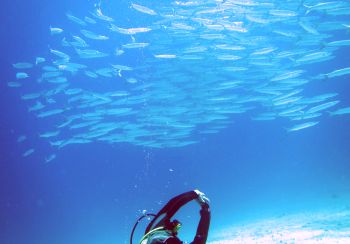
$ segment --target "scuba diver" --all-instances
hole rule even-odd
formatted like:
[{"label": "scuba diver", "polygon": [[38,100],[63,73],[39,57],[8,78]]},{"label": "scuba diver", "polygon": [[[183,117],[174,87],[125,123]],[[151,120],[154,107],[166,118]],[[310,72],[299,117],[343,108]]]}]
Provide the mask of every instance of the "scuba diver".
[{"label": "scuba diver", "polygon": [[199,204],[201,208],[200,213],[200,220],[198,224],[196,234],[191,244],[205,244],[207,240],[208,233],[210,222],[210,216],[209,199],[203,193],[198,190],[193,190],[179,195],[173,198],[156,214],[145,214],[139,218],[134,227],[131,234],[130,240],[130,244],[132,244],[133,234],[135,230],[137,225],[142,218],[151,216],[155,217],[148,225],[142,238],[139,244],[182,244],[183,242],[177,237],[178,231],[181,227],[181,222],[175,219],[171,221],[171,219],[182,206],[186,205],[189,201],[195,200]]}]

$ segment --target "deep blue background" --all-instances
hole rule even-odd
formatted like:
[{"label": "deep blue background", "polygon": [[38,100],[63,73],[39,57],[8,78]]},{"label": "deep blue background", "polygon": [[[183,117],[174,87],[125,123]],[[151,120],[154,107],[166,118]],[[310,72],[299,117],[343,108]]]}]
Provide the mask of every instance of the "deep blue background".
[{"label": "deep blue background", "polygon": [[[350,191],[350,149],[350,116],[322,118],[322,122],[314,128],[296,133],[286,133],[280,121],[259,122],[250,120],[248,115],[239,116],[233,121],[231,126],[218,134],[207,136],[199,144],[177,149],[146,149],[126,144],[111,145],[105,144],[72,145],[59,152],[59,158],[50,164],[43,164],[40,153],[45,153],[47,146],[44,142],[27,139],[22,145],[16,142],[18,135],[25,134],[30,138],[35,137],[40,125],[32,115],[27,113],[27,105],[21,101],[17,91],[6,87],[6,83],[14,79],[12,63],[47,53],[50,40],[47,26],[58,24],[68,10],[82,15],[91,10],[92,1],[44,1],[4,0],[0,9],[0,80],[0,243],[8,244],[33,243],[39,244],[86,243],[125,243],[135,220],[143,209],[155,212],[172,196],[197,187],[212,199],[212,231],[253,218],[261,217],[329,206]],[[349,105],[349,77],[344,77],[321,84],[310,84],[308,90],[318,92],[338,92],[343,105]],[[21,156],[27,146],[42,148],[29,159]],[[343,57],[332,63],[334,68],[349,66],[349,58]],[[120,0],[114,14],[117,16],[128,3]],[[195,223],[197,210],[190,209],[185,215],[192,215],[188,222]],[[189,238],[193,231],[184,226],[184,235]],[[109,0],[104,6],[114,6]]]}]

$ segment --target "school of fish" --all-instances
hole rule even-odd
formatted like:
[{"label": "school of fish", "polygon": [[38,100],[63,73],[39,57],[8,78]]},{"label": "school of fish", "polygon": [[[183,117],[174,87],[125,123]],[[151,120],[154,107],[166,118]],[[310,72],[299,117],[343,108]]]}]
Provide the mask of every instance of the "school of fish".
[{"label": "school of fish", "polygon": [[[244,114],[255,120],[282,120],[288,127],[287,131],[292,132],[316,126],[324,116],[337,116],[350,114],[350,107],[340,101],[336,92],[313,94],[312,89],[325,82],[344,82],[339,79],[350,74],[350,64],[342,62],[343,66],[335,70],[327,70],[325,63],[346,57],[344,50],[350,49],[350,1],[291,0],[195,0],[191,1],[166,1],[143,4],[132,1],[125,11],[138,17],[133,21],[105,13],[98,4],[87,16],[76,16],[72,13],[66,13],[67,20],[62,21],[62,26],[49,26],[53,40],[47,54],[13,64],[15,71],[14,80],[8,82],[8,86],[19,91],[22,100],[29,104],[28,112],[45,122],[49,130],[40,131],[39,136],[49,142],[54,152],[45,159],[47,163],[55,159],[57,150],[73,144],[83,144],[95,142],[116,143],[126,143],[154,148],[181,147],[196,143],[206,134],[216,133],[232,124],[233,120]],[[26,157],[36,152],[31,148],[22,154]],[[27,138],[23,135],[18,138],[19,144]]]}]

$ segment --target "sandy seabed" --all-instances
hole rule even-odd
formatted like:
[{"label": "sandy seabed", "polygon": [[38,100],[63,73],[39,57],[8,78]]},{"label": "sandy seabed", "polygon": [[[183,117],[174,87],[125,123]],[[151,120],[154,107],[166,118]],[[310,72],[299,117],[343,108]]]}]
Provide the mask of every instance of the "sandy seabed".
[{"label": "sandy seabed", "polygon": [[350,209],[344,209],[342,210],[322,211],[310,213],[310,212],[281,216],[257,221],[253,223],[237,226],[220,231],[214,234],[213,240],[207,244],[256,243],[282,243],[286,244],[295,243],[320,243],[331,244],[335,243],[350,244]]}]

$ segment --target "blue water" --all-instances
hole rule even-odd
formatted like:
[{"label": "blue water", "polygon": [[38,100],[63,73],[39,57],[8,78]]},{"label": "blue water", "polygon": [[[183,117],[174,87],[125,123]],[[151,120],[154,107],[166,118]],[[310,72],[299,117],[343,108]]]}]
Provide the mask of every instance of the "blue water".
[{"label": "blue water", "polygon": [[[134,223],[143,210],[155,213],[173,196],[192,189],[200,189],[211,199],[212,221],[210,232],[241,222],[274,215],[326,208],[340,196],[348,194],[350,190],[350,116],[332,117],[322,117],[321,123],[316,127],[293,133],[287,133],[281,121],[252,121],[248,113],[237,116],[229,127],[216,134],[204,135],[200,138],[200,143],[180,148],[170,148],[154,149],[122,143],[117,144],[93,143],[82,145],[74,145],[59,150],[59,157],[50,164],[43,163],[43,155],[50,154],[50,145],[37,138],[38,131],[47,125],[27,112],[28,105],[21,100],[17,90],[9,89],[5,83],[14,79],[14,72],[11,64],[37,56],[48,54],[48,46],[52,41],[48,29],[49,25],[69,25],[64,16],[67,11],[83,16],[93,8],[93,1],[44,1],[4,0],[0,9],[0,65],[1,69],[0,82],[0,244],[64,244],[75,243],[98,244],[127,243]],[[307,92],[314,94],[337,92],[343,105],[349,105],[349,76],[343,76],[332,80],[307,85]],[[192,204],[181,213],[184,224],[181,236],[189,242],[194,234],[198,217],[198,207]],[[350,66],[349,48],[337,53],[339,57],[326,63],[311,65],[309,72],[325,69],[330,70]],[[123,16],[123,10],[131,4],[127,1],[103,1],[104,10],[116,16]],[[31,146],[37,150],[29,157],[23,158],[22,153]],[[18,136],[24,134],[29,138],[22,143],[17,143]],[[138,61],[130,56],[130,64]],[[137,239],[142,235],[139,229]]]}]

